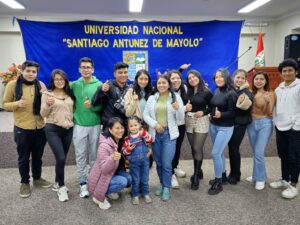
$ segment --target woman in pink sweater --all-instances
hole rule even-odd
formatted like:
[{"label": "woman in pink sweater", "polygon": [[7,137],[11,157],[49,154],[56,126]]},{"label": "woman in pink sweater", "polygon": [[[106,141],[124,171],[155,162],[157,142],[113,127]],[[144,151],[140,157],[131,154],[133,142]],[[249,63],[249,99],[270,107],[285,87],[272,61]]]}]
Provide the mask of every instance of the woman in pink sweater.
[{"label": "woman in pink sweater", "polygon": [[93,197],[93,201],[102,209],[109,209],[111,206],[105,196],[110,196],[110,198],[115,199],[119,197],[117,193],[121,191],[122,189],[131,185],[131,178],[129,174],[125,170],[125,163],[124,158],[121,154],[121,149],[123,142],[124,126],[121,118],[114,117],[109,119],[106,129],[100,136],[100,142],[98,150],[96,162],[93,166],[89,175],[88,180],[89,191]]}]

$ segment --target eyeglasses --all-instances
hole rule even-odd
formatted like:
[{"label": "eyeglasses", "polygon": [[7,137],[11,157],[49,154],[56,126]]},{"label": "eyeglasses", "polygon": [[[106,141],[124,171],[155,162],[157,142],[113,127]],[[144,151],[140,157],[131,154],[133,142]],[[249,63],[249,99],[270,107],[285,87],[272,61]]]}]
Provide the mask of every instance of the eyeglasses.
[{"label": "eyeglasses", "polygon": [[85,70],[83,69],[89,70],[93,68],[94,67],[84,66],[80,66],[82,67],[78,67],[83,70]]}]

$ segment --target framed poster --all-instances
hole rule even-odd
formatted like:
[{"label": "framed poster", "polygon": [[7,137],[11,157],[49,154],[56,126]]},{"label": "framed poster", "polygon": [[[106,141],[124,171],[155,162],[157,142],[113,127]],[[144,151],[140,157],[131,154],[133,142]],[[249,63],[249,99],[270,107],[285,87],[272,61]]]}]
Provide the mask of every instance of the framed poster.
[{"label": "framed poster", "polygon": [[129,65],[128,72],[128,78],[130,81],[134,81],[135,76],[138,70],[143,69],[148,70],[148,51],[123,51],[123,62],[127,63]]}]

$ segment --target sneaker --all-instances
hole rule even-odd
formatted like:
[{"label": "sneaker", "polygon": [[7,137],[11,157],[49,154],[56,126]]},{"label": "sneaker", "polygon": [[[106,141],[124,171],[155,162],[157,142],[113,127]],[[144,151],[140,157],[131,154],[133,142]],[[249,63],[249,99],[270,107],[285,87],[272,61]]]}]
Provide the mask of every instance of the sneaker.
[{"label": "sneaker", "polygon": [[215,178],[215,180],[213,184],[209,190],[208,189],[208,194],[211,195],[215,195],[221,192],[222,190],[223,192],[222,179],[223,178]]},{"label": "sneaker", "polygon": [[256,181],[255,185],[255,189],[258,190],[263,190],[265,187],[265,181]]},{"label": "sneaker", "polygon": [[173,174],[171,180],[171,184],[173,189],[178,189],[179,187],[179,183],[178,182],[175,174]]},{"label": "sneaker", "polygon": [[[51,189],[55,192],[57,192],[59,188],[59,185],[56,181],[56,183],[52,185]],[[67,192],[69,192],[69,190],[65,185],[64,187],[66,188]]]},{"label": "sneaker", "polygon": [[170,193],[169,188],[163,188],[162,197],[160,198],[164,201],[166,201],[170,200]]},{"label": "sneaker", "polygon": [[106,196],[108,197],[108,198],[112,200],[115,200],[119,199],[119,194],[117,193],[112,193]]},{"label": "sneaker", "polygon": [[30,196],[31,195],[30,190],[30,184],[22,183],[20,187],[20,189],[19,196],[23,198],[26,198]]},{"label": "sneaker", "polygon": [[157,196],[161,196],[163,192],[163,187],[161,186],[157,188],[155,192],[156,197]]},{"label": "sneaker", "polygon": [[151,195],[145,195],[144,198],[145,202],[148,204],[152,202],[152,200],[150,196]]},{"label": "sneaker", "polygon": [[136,197],[132,197],[132,204],[135,205],[139,205],[139,198],[137,195]]},{"label": "sneaker", "polygon": [[270,183],[270,187],[273,189],[275,189],[288,188],[289,184],[287,181],[280,179],[276,181]]},{"label": "sneaker", "polygon": [[289,185],[287,189],[282,192],[281,195],[284,198],[291,199],[296,197],[298,195],[298,191],[297,187],[295,187],[291,185]]},{"label": "sneaker", "polygon": [[245,180],[250,183],[254,183],[254,181],[252,177],[253,176],[250,176],[245,179]]},{"label": "sneaker", "polygon": [[81,198],[85,198],[89,197],[89,194],[87,184],[81,184],[80,187],[80,194],[79,194]]},{"label": "sneaker", "polygon": [[180,178],[184,178],[186,176],[186,172],[179,168],[175,168],[174,171],[176,176]]},{"label": "sneaker", "polygon": [[106,210],[112,207],[111,206],[111,205],[107,199],[105,198],[103,202],[102,202],[98,200],[94,197],[93,196],[93,201],[98,205],[100,209]]},{"label": "sneaker", "polygon": [[68,191],[66,187],[64,186],[63,186],[59,188],[57,192],[58,197],[59,199],[59,201],[64,202],[69,200],[68,193],[67,193]]},{"label": "sneaker", "polygon": [[50,188],[52,185],[52,183],[51,183],[46,180],[42,178],[35,180],[33,180],[33,184],[38,187],[46,188]]}]

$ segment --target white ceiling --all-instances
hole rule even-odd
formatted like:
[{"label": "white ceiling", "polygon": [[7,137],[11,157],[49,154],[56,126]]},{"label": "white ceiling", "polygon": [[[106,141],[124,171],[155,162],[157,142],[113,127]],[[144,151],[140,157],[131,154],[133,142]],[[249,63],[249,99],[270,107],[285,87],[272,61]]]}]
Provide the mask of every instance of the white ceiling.
[{"label": "white ceiling", "polygon": [[0,2],[0,16],[27,16],[58,17],[79,17],[88,19],[91,18],[101,18],[108,16],[111,18],[132,18],[136,19],[143,18],[170,17],[173,19],[180,19],[198,17],[225,18],[243,19],[266,20],[270,21],[277,20],[286,16],[291,15],[300,11],[300,0],[273,0],[260,8],[246,15],[240,15],[236,11],[253,0],[144,0],[142,14],[130,14],[128,11],[128,0],[17,0],[27,8],[24,10],[12,10]]}]

